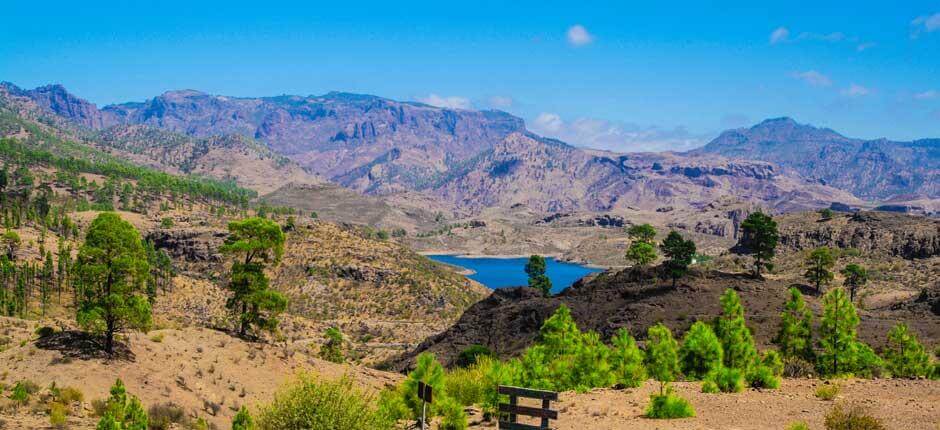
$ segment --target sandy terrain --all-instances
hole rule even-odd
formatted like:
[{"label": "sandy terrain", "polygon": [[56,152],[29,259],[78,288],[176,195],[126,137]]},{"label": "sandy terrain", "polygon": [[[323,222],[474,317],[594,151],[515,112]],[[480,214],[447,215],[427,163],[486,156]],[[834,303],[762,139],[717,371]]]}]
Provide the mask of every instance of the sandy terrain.
[{"label": "sandy terrain", "polygon": [[[580,394],[570,392],[562,393],[556,408],[560,413],[560,420],[551,424],[559,430],[652,429],[702,430],[709,429],[736,430],[785,429],[788,424],[798,421],[805,421],[811,429],[823,429],[824,415],[837,403],[861,405],[891,429],[940,429],[940,381],[916,380],[848,380],[838,381],[842,388],[839,396],[833,401],[819,400],[814,394],[816,388],[826,382],[815,380],[784,380],[779,390],[750,390],[735,394],[705,394],[700,392],[700,383],[682,382],[674,384],[676,391],[691,402],[697,413],[697,417],[677,420],[652,420],[643,417],[649,394],[658,390],[658,383],[650,381],[640,388],[624,390],[602,389]],[[496,428],[495,424],[477,423],[471,429]]]}]

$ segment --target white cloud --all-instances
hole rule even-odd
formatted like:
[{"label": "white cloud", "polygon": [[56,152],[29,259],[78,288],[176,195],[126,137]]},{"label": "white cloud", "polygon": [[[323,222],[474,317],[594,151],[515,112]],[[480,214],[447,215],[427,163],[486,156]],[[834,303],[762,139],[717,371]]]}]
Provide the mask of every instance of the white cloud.
[{"label": "white cloud", "polygon": [[871,94],[871,90],[863,86],[853,83],[850,86],[842,91],[842,95],[849,97],[863,97]]},{"label": "white cloud", "polygon": [[469,99],[463,97],[453,96],[444,97],[432,93],[426,97],[418,98],[418,101],[429,105],[443,108],[456,109],[471,109],[472,105]]},{"label": "white cloud", "polygon": [[815,70],[808,70],[810,71],[792,73],[792,77],[803,81],[814,87],[827,87],[832,85],[831,79],[827,76]]},{"label": "white cloud", "polygon": [[512,97],[504,96],[493,96],[488,98],[488,102],[491,107],[499,109],[507,109],[513,106],[515,101]]},{"label": "white cloud", "polygon": [[593,35],[590,34],[585,27],[579,24],[577,24],[570,27],[567,31],[567,39],[570,44],[574,46],[583,46],[591,43],[594,39]]},{"label": "white cloud", "polygon": [[919,16],[911,22],[912,28],[911,36],[915,38],[924,32],[929,33],[940,30],[940,13],[933,13],[935,14]]},{"label": "white cloud", "polygon": [[934,99],[940,97],[940,93],[936,90],[929,90],[914,94],[914,99],[921,100],[929,100]]},{"label": "white cloud", "polygon": [[552,113],[542,113],[535,118],[531,127],[532,131],[545,136],[556,138],[576,146],[620,152],[651,151],[664,151],[668,150],[683,151],[698,147],[704,144],[709,136],[692,134],[682,126],[671,129],[665,129],[654,126],[642,126],[635,124],[616,122],[593,118],[579,118],[572,121],[564,121],[559,115]]},{"label": "white cloud", "polygon": [[540,132],[556,133],[561,130],[564,124],[559,115],[552,113],[541,113],[534,119],[533,129]]},{"label": "white cloud", "polygon": [[769,41],[771,45],[786,41],[789,37],[790,33],[788,29],[784,27],[779,27],[770,34]]},{"label": "white cloud", "polygon": [[856,50],[859,52],[861,52],[874,47],[877,45],[873,42],[865,42],[857,45]]},{"label": "white cloud", "polygon": [[825,34],[816,33],[808,32],[804,32],[799,35],[798,40],[807,40],[829,42],[839,42],[847,39],[847,37],[844,33],[840,32],[836,32]]}]

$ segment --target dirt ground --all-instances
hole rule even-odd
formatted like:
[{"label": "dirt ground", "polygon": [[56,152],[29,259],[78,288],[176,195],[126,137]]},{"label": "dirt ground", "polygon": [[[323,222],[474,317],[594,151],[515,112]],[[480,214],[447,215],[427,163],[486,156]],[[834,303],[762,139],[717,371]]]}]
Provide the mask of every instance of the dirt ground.
[{"label": "dirt ground", "polygon": [[[832,382],[841,385],[841,392],[834,401],[824,401],[815,397],[815,389],[827,382],[807,379],[785,379],[778,390],[749,390],[734,394],[701,394],[700,383],[688,382],[674,383],[675,391],[691,402],[697,414],[694,418],[670,420],[653,420],[642,417],[650,394],[658,390],[658,383],[650,381],[640,388],[623,390],[601,389],[582,394],[570,392],[562,393],[556,407],[560,416],[558,422],[552,422],[553,427],[559,430],[651,429],[702,430],[708,429],[735,430],[785,429],[792,422],[803,421],[813,430],[822,430],[825,414],[837,403],[862,406],[883,422],[888,429],[940,429],[940,381],[918,380],[841,380]],[[476,422],[470,429],[496,429],[495,424]]]}]

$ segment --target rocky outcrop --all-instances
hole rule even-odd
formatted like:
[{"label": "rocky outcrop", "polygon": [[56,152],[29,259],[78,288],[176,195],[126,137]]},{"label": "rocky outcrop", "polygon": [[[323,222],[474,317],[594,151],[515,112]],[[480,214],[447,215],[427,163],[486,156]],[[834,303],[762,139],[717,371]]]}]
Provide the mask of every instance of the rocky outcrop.
[{"label": "rocky outcrop", "polygon": [[157,249],[164,249],[171,257],[189,262],[220,262],[222,258],[218,251],[228,234],[226,230],[205,228],[176,228],[174,229],[156,229],[146,235],[147,240],[151,241]]},{"label": "rocky outcrop", "polygon": [[837,248],[855,248],[866,254],[876,254],[897,256],[907,259],[921,259],[940,255],[940,220],[922,217],[880,212],[860,212],[849,215],[839,214],[829,221],[806,215],[784,217],[779,221],[780,245],[787,248],[802,250],[825,246]]}]

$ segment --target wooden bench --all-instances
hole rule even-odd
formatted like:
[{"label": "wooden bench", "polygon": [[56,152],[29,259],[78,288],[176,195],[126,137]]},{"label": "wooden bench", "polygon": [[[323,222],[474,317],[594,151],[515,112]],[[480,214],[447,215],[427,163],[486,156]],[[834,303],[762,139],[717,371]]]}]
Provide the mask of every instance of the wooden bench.
[{"label": "wooden bench", "polygon": [[[509,404],[499,403],[499,415],[498,428],[502,430],[550,430],[549,420],[557,420],[558,412],[550,408],[550,401],[558,401],[558,394],[555,392],[500,385],[497,390],[500,395],[509,395]],[[519,397],[542,400],[541,407],[533,407],[518,405]],[[516,419],[519,415],[536,418],[540,418],[540,425],[518,423]]]}]

